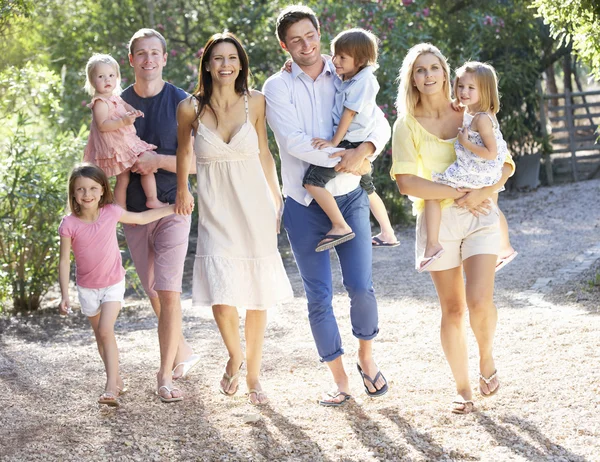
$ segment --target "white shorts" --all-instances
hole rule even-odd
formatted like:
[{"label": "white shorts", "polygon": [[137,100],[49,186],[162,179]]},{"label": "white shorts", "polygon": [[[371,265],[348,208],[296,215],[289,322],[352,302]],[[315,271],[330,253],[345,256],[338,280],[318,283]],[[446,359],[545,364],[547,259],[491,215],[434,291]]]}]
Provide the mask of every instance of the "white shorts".
[{"label": "white shorts", "polygon": [[[499,209],[494,205],[488,214],[482,214],[476,217],[467,209],[461,208],[455,205],[451,205],[442,209],[442,216],[439,234],[439,242],[445,250],[441,257],[428,267],[425,271],[442,271],[458,267],[468,258],[475,255],[486,254],[498,255],[500,244]],[[417,270],[424,256],[427,239],[425,213],[420,213],[417,218],[415,248],[416,254],[415,267]]]},{"label": "white shorts", "polygon": [[118,283],[104,288],[94,289],[77,286],[78,295],[82,313],[89,317],[93,317],[99,314],[101,310],[100,309],[102,304],[108,302],[116,302],[123,303],[124,299],[125,285],[125,278]]}]

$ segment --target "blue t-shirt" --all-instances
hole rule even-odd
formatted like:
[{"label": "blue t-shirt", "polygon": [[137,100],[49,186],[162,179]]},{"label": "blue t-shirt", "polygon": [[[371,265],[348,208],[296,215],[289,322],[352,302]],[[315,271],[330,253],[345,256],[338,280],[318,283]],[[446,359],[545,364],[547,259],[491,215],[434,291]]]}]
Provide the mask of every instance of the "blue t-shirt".
[{"label": "blue t-shirt", "polygon": [[380,87],[374,74],[375,66],[367,66],[350,79],[342,82],[340,78],[336,79],[336,91],[334,107],[332,112],[334,124],[334,133],[336,132],[342,115],[345,108],[355,111],[356,113],[343,139],[352,142],[363,142],[373,131],[377,122],[376,113],[377,106],[376,97]]},{"label": "blue t-shirt", "polygon": [[[185,91],[165,81],[164,86],[160,93],[152,97],[144,98],[136,94],[132,85],[125,89],[121,95],[124,101],[144,113],[144,117],[138,117],[134,124],[138,136],[146,142],[157,146],[156,152],[165,155],[175,155],[177,148],[177,124],[176,113],[178,104],[189,95]],[[155,174],[158,197],[160,201],[173,204],[175,202],[177,186],[176,173],[159,169]],[[140,180],[140,175],[132,172],[127,190],[127,209],[136,212],[141,212],[147,210],[145,203],[146,199]]]}]

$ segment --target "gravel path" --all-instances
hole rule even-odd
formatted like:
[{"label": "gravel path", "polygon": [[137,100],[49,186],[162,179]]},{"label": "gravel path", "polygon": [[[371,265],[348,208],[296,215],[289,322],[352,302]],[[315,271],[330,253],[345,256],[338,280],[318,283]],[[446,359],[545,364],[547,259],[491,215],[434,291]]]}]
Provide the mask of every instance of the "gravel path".
[{"label": "gravel path", "polygon": [[[73,460],[366,461],[383,460],[600,461],[600,287],[591,284],[600,270],[600,179],[503,197],[500,204],[509,221],[512,243],[522,254],[496,278],[496,301],[500,312],[495,355],[502,387],[496,397],[476,402],[478,412],[465,416],[452,415],[448,408],[454,395],[451,375],[439,343],[439,309],[431,279],[412,270],[414,231],[409,228],[398,229],[401,247],[375,250],[374,276],[380,311],[380,332],[375,345],[376,357],[390,384],[390,393],[376,401],[366,397],[354,366],[357,344],[350,331],[347,300],[338,274],[334,303],[346,350],[345,360],[355,399],[342,409],[322,408],[315,403],[322,392],[331,388],[327,367],[319,363],[307,320],[305,299],[297,271],[287,252],[287,268],[297,296],[293,302],[270,312],[263,371],[263,386],[271,398],[271,405],[259,410],[248,404],[242,392],[230,399],[219,394],[216,387],[224,366],[226,353],[210,312],[191,309],[188,298],[184,305],[184,334],[204,360],[182,385],[186,397],[184,403],[164,405],[153,395],[158,353],[155,318],[148,303],[129,299],[116,325],[122,365],[130,391],[116,411],[95,405],[103,383],[103,370],[88,323],[80,314],[64,320],[51,309],[29,317],[0,318],[0,461]],[[477,354],[472,333],[469,337],[473,388],[477,387]]]}]

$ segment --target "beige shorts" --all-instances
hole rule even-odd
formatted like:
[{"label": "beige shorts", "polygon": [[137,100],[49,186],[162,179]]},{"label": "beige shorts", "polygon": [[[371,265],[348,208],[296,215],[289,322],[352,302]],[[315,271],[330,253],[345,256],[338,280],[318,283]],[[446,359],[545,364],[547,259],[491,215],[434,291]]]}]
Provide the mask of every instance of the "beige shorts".
[{"label": "beige shorts", "polygon": [[94,317],[100,313],[102,304],[108,302],[118,302],[122,304],[124,300],[125,286],[125,278],[118,283],[104,288],[94,289],[77,286],[78,295],[82,313],[89,317]]},{"label": "beige shorts", "polygon": [[[494,205],[489,214],[476,217],[469,210],[461,208],[455,205],[451,205],[442,209],[441,223],[439,235],[439,242],[445,250],[441,257],[429,266],[425,271],[442,271],[460,266],[464,260],[474,255],[487,254],[498,255],[500,244],[499,209]],[[416,229],[415,251],[416,257],[415,268],[417,269],[424,256],[427,236],[424,213],[420,213],[417,218]]]}]

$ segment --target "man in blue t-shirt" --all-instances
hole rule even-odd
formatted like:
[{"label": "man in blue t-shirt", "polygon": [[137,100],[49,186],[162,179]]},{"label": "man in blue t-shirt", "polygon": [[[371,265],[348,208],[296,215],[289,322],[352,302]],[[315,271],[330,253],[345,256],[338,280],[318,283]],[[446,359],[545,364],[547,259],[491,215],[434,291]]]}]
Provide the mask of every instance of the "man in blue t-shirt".
[{"label": "man in blue t-shirt", "polygon": [[[182,335],[182,320],[180,299],[184,263],[187,252],[190,227],[190,216],[172,215],[147,225],[124,225],[125,236],[138,274],[158,319],[158,331],[160,347],[161,363],[157,379],[157,393],[162,402],[182,401],[182,391],[173,387],[172,381],[187,374],[190,368],[199,363],[200,357],[194,354]],[[140,174],[155,174],[159,201],[174,204],[176,195],[177,105],[188,96],[186,92],[163,80],[162,71],[167,62],[166,41],[160,33],[152,29],[141,29],[134,34],[129,43],[129,60],[135,74],[135,83],[124,90],[121,96],[130,105],[144,113],[144,117],[136,118],[135,125],[137,135],[143,140],[157,146],[156,152],[144,152],[131,170],[130,182],[127,191],[127,210],[138,212],[146,210],[146,198],[140,183]],[[191,168],[195,171],[195,161]]]}]

